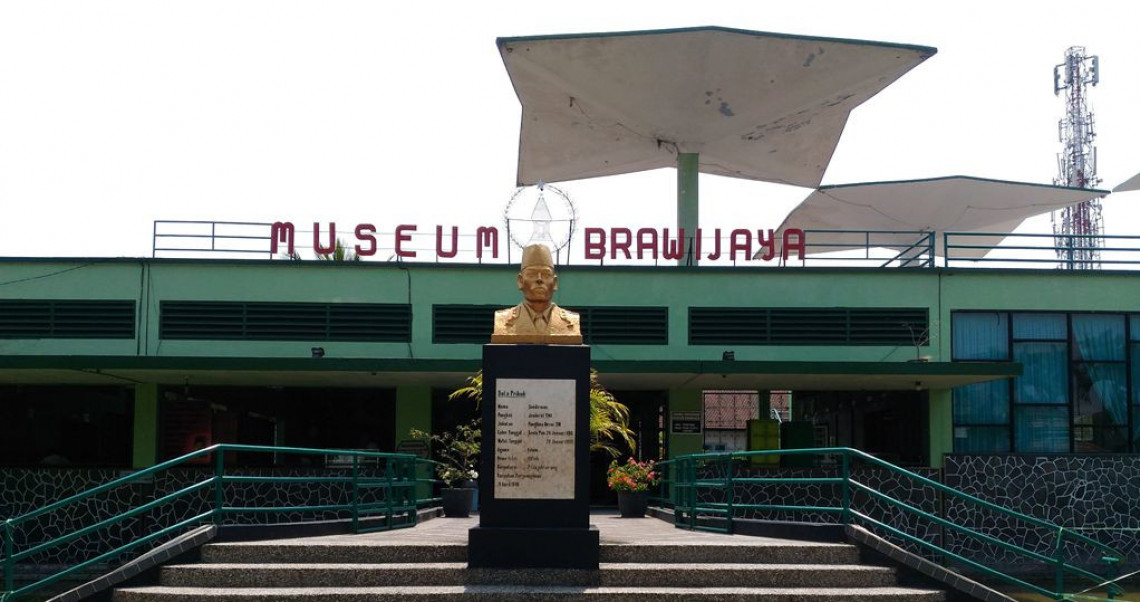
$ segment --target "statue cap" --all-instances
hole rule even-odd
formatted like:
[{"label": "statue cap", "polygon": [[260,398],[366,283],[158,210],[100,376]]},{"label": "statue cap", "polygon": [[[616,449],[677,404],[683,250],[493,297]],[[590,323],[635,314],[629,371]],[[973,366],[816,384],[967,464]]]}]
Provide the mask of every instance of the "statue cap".
[{"label": "statue cap", "polygon": [[548,247],[541,244],[533,244],[524,248],[520,269],[524,269],[528,267],[537,266],[554,267],[552,255]]}]

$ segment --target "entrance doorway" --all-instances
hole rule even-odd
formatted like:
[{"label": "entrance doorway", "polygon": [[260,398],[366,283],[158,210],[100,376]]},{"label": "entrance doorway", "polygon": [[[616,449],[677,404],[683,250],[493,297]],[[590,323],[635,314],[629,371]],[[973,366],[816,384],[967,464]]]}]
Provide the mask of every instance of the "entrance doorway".
[{"label": "entrance doorway", "polygon": [[793,419],[811,422],[817,432],[816,445],[825,446],[853,447],[892,463],[904,466],[928,466],[929,457],[928,396],[926,391],[797,391],[793,397]]}]

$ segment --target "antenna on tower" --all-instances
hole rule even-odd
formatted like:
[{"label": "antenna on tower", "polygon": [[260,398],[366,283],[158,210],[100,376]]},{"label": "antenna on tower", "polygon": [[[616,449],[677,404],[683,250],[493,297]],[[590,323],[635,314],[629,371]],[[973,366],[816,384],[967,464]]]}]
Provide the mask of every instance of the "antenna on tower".
[{"label": "antenna on tower", "polygon": [[[1065,115],[1059,122],[1059,141],[1064,145],[1058,156],[1058,174],[1053,181],[1056,185],[1077,188],[1095,188],[1102,181],[1096,174],[1095,121],[1087,102],[1088,88],[1099,83],[1099,57],[1087,55],[1084,47],[1074,46],[1066,51],[1064,63],[1054,67],[1054,91],[1056,96],[1065,95]],[[1052,213],[1055,247],[1062,269],[1100,269],[1100,251],[1104,243],[1104,228],[1100,199],[1093,199]]]}]

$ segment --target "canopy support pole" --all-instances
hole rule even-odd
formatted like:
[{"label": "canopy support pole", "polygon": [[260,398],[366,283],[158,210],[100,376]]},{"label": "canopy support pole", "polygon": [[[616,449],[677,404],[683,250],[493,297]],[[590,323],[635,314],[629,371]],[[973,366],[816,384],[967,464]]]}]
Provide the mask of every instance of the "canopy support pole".
[{"label": "canopy support pole", "polygon": [[699,220],[699,193],[698,189],[699,173],[699,153],[678,153],[677,160],[677,228],[683,232],[686,239],[684,256],[678,261],[679,265],[699,265],[699,259],[695,250],[697,231]]}]

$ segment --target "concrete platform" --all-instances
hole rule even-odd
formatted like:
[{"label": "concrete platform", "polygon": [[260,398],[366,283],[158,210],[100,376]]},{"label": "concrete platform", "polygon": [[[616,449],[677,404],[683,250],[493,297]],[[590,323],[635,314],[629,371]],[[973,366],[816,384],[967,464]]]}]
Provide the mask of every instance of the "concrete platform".
[{"label": "concrete platform", "polygon": [[359,535],[335,535],[262,541],[213,543],[203,547],[199,564],[163,567],[159,586],[117,589],[113,598],[118,602],[297,601],[325,600],[382,602],[400,600],[430,600],[527,602],[588,600],[598,602],[643,600],[647,602],[704,601],[857,602],[861,601],[938,602],[948,600],[944,591],[899,586],[894,568],[861,565],[858,549],[850,544],[686,531],[658,518],[622,519],[614,512],[592,512],[590,521],[599,531],[601,558],[600,570],[503,568],[470,568],[467,564],[468,530],[478,524],[478,517],[430,520],[410,529]]},{"label": "concrete platform", "polygon": [[[591,512],[591,523],[599,528],[601,544],[612,546],[658,546],[664,548],[679,546],[687,548],[709,546],[724,548],[717,551],[730,554],[733,546],[757,547],[766,546],[812,549],[829,548],[839,550],[852,548],[846,544],[791,540],[757,536],[731,535],[678,529],[668,522],[654,518],[628,519],[619,517],[616,511],[602,511]],[[467,518],[439,518],[424,522],[413,528],[359,535],[338,535],[274,540],[270,542],[236,542],[211,544],[210,549],[235,548],[270,545],[286,548],[296,546],[311,548],[417,546],[446,547],[450,545],[466,546],[469,529],[479,524],[478,515]]]}]

